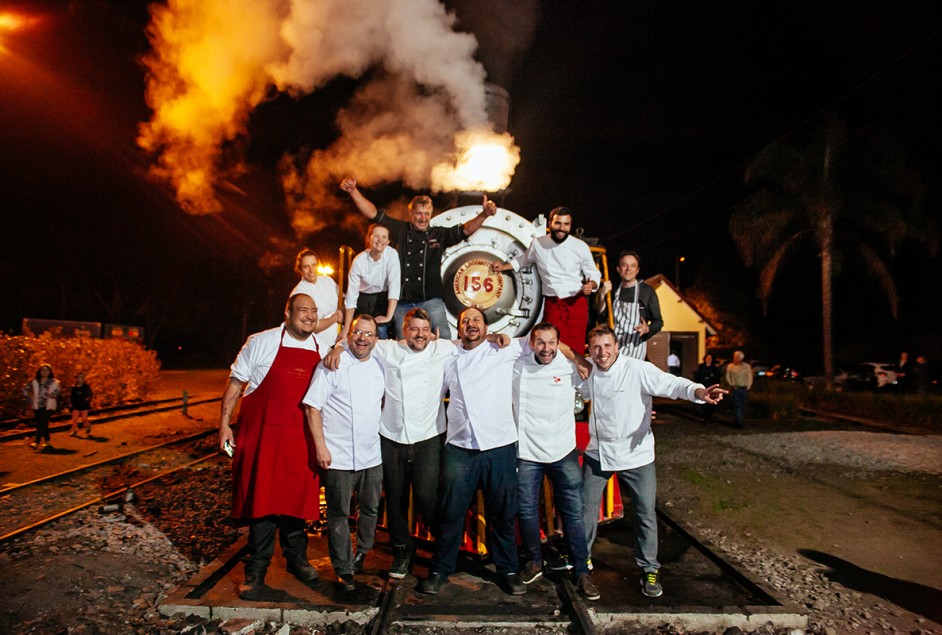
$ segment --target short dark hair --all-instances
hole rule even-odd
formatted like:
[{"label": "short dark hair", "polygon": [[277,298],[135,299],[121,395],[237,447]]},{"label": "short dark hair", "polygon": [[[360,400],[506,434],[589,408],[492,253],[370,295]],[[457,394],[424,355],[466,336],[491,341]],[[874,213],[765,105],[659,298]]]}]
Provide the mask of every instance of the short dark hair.
[{"label": "short dark hair", "polygon": [[[314,301],[310,295],[306,293],[295,293],[289,297],[285,307],[285,309],[288,313],[293,312],[296,299],[302,296],[308,297]],[[316,307],[316,300],[315,302],[315,309]]]},{"label": "short dark hair", "polygon": [[375,317],[367,313],[360,313],[355,316],[351,322],[351,326],[355,322],[363,320],[364,321],[369,321],[375,324],[373,325],[378,325]]},{"label": "short dark hair", "polygon": [[301,263],[304,257],[313,256],[318,263],[319,259],[315,252],[309,248],[304,248],[297,254],[295,262],[294,269],[296,273],[301,274]]},{"label": "short dark hair", "polygon": [[616,263],[620,265],[621,259],[627,256],[631,256],[635,258],[640,268],[641,259],[638,253],[634,251],[630,250],[624,250],[619,253]]},{"label": "short dark hair", "polygon": [[551,222],[555,216],[565,215],[566,216],[573,216],[572,211],[567,207],[563,206],[559,206],[552,209],[549,213],[549,222]]},{"label": "short dark hair", "polygon": [[463,315],[470,310],[475,310],[479,312],[482,316],[485,325],[489,326],[488,318],[484,310],[476,306],[468,306],[461,311],[457,317],[457,322],[459,326],[462,320]]},{"label": "short dark hair", "polygon": [[431,327],[432,320],[428,312],[421,307],[414,307],[405,314],[403,324],[405,326],[409,325],[413,319],[420,319],[428,322]]},{"label": "short dark hair", "polygon": [[531,337],[537,331],[551,330],[555,332],[558,341],[559,340],[560,334],[558,327],[554,324],[547,321],[542,321],[533,326],[530,333]]},{"label": "short dark hair", "polygon": [[591,329],[588,334],[587,341],[591,342],[592,338],[599,337],[606,335],[611,335],[617,343],[617,338],[613,329],[606,324],[601,324],[603,325],[598,325]]}]

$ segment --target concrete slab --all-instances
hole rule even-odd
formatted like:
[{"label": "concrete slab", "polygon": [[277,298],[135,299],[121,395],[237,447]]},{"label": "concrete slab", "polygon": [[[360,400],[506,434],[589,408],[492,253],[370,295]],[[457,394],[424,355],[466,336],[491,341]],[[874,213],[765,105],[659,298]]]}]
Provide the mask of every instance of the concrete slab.
[{"label": "concrete slab", "polygon": [[386,532],[379,530],[375,547],[367,557],[364,574],[357,576],[358,590],[348,593],[342,591],[330,566],[325,537],[311,537],[308,551],[322,578],[308,587],[288,574],[278,551],[265,581],[271,590],[258,603],[239,600],[236,589],[243,578],[244,538],[160,604],[161,614],[192,613],[205,618],[250,618],[315,626],[352,620],[363,625],[371,622],[388,606],[390,613],[382,617],[387,624],[406,626],[469,627],[523,629],[538,626],[563,632],[578,613],[582,623],[601,633],[631,628],[653,628],[669,623],[690,630],[717,630],[733,626],[752,631],[767,623],[783,628],[805,628],[808,619],[795,608],[777,600],[771,589],[752,579],[742,570],[719,561],[692,541],[685,528],[674,521],[660,523],[661,578],[666,592],[661,598],[647,598],[640,593],[638,572],[633,559],[633,532],[629,520],[624,519],[602,526],[593,550],[594,578],[602,598],[594,603],[575,595],[568,576],[549,572],[529,586],[524,596],[509,596],[499,586],[493,566],[470,554],[461,554],[458,571],[435,597],[416,592],[417,582],[427,576],[431,553],[429,544],[421,544],[414,559],[413,574],[400,581],[389,580],[385,574],[393,559]]}]

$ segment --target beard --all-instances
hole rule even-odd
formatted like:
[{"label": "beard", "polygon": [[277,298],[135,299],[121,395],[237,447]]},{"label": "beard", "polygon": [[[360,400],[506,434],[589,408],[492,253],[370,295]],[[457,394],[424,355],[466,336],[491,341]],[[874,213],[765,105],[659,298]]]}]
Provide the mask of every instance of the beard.
[{"label": "beard", "polygon": [[559,244],[566,240],[570,233],[569,231],[551,230],[550,235],[551,239],[556,243]]}]

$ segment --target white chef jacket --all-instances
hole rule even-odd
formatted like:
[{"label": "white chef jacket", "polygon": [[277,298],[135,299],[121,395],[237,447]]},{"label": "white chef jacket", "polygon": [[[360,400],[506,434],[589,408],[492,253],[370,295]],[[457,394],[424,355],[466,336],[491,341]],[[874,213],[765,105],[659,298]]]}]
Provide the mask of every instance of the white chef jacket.
[{"label": "white chef jacket", "polygon": [[550,463],[561,460],[576,448],[575,418],[573,410],[575,393],[574,386],[582,382],[574,364],[558,353],[549,364],[543,365],[532,354],[522,357],[515,362],[513,382],[513,411],[518,433],[518,458],[539,463]]},{"label": "white chef jacket", "polygon": [[512,383],[514,363],[518,358],[531,352],[526,338],[516,338],[505,348],[500,348],[495,344],[484,342],[470,351],[460,346],[454,348],[451,358],[446,362],[444,383],[450,394],[447,416],[448,420],[446,442],[465,449],[487,450],[507,445],[517,440],[517,431],[512,412]]},{"label": "white chef jacket", "polygon": [[384,437],[400,444],[414,444],[428,439],[444,432],[446,428],[443,380],[445,364],[451,357],[456,344],[447,340],[440,339],[429,342],[422,352],[414,352],[405,343],[392,340],[378,340],[372,354],[381,360],[385,369],[385,398],[383,406],[380,433]]},{"label": "white chef jacket", "polygon": [[601,279],[601,275],[595,264],[588,245],[583,241],[570,235],[561,243],[554,242],[549,234],[533,239],[525,253],[509,261],[516,272],[530,264],[535,264],[542,283],[542,295],[563,298],[572,297],[580,293],[585,280],[592,280],[598,285]]},{"label": "white chef jacket", "polygon": [[[319,319],[328,317],[338,310],[339,294],[339,287],[333,279],[327,276],[318,275],[315,283],[310,283],[303,279],[299,281],[289,295],[289,297],[299,293],[307,294],[314,300],[318,310],[317,314]],[[328,351],[336,342],[339,333],[340,325],[336,324],[315,334],[321,347],[321,351]]]},{"label": "white chef jacket", "polygon": [[588,378],[578,388],[587,399],[592,399],[589,427],[590,441],[584,453],[599,460],[603,471],[614,471],[632,469],[652,463],[655,459],[655,442],[651,426],[652,396],[676,399],[682,398],[699,403],[694,392],[703,385],[663,372],[651,363],[620,354],[607,372],[595,367]]},{"label": "white chef jacket", "polygon": [[360,293],[375,293],[386,291],[388,300],[396,300],[400,299],[401,281],[401,267],[398,252],[393,248],[388,246],[382,251],[378,262],[370,256],[369,250],[365,250],[357,255],[352,262],[348,277],[348,284],[344,304],[346,309],[356,309],[357,301]]},{"label": "white chef jacket", "polygon": [[313,335],[303,340],[297,340],[284,330],[285,324],[280,326],[251,335],[244,344],[231,367],[231,376],[240,381],[247,383],[244,395],[252,393],[262,382],[266,376],[276,356],[280,343],[289,348],[299,348],[318,351],[318,343]]},{"label": "white chef jacket", "polygon": [[330,371],[322,364],[317,367],[307,392],[303,400],[304,404],[320,410],[326,444],[332,456],[331,469],[352,470],[361,470],[380,465],[382,461],[379,436],[380,412],[384,390],[384,370],[381,362],[373,355],[362,362],[348,351],[344,350],[341,354],[338,370]]}]

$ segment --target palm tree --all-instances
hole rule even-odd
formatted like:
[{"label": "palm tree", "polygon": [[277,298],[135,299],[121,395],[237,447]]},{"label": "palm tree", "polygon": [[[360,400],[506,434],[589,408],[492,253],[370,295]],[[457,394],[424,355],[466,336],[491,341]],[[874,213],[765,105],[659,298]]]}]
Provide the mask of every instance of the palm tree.
[{"label": "palm tree", "polygon": [[898,294],[887,262],[904,240],[911,239],[925,244],[934,255],[937,235],[930,218],[921,211],[923,188],[901,145],[890,136],[862,135],[850,139],[844,124],[833,116],[819,128],[808,142],[799,146],[784,139],[769,145],[752,160],[745,172],[745,182],[755,189],[734,211],[729,222],[729,228],[747,267],[756,267],[759,272],[758,298],[766,312],[776,277],[789,257],[810,243],[817,249],[821,264],[822,320],[824,371],[828,390],[832,388],[833,366],[832,318],[832,280],[843,257],[856,258],[877,281],[886,295],[894,320],[898,315]]}]

